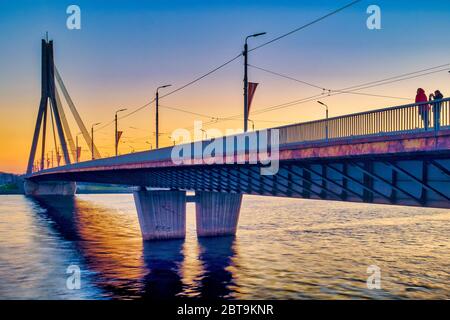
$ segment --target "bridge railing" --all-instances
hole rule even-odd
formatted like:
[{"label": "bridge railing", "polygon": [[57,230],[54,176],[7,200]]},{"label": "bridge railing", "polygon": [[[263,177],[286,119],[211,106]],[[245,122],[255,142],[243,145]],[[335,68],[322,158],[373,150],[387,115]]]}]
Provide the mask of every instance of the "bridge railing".
[{"label": "bridge railing", "polygon": [[424,131],[437,131],[450,128],[450,97],[446,99],[423,103],[399,106],[347,115],[304,123],[279,127],[280,144],[319,141],[341,140],[359,137],[385,135],[391,135]]},{"label": "bridge railing", "polygon": [[[279,144],[322,142],[345,140],[356,138],[376,136],[384,136],[418,132],[437,132],[441,130],[450,130],[450,98],[425,103],[404,105],[331,118],[274,128],[279,130]],[[101,162],[108,161],[108,164],[123,163],[129,157],[129,161],[148,161],[148,156],[146,151],[134,154],[124,155],[118,158],[100,159],[94,161]],[[170,158],[171,147],[152,151],[152,160],[164,160]],[[208,145],[212,140],[202,142],[202,148]],[[233,141],[235,145],[239,145],[237,135]],[[81,166],[89,166],[89,163],[80,163]],[[259,141],[261,132],[256,131]],[[240,151],[239,146],[234,149]],[[246,148],[245,144],[240,147]]]}]

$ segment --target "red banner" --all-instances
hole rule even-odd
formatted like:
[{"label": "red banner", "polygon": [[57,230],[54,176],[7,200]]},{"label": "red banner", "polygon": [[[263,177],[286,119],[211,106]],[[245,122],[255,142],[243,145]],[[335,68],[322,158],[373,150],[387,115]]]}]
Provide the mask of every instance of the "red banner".
[{"label": "red banner", "polygon": [[118,144],[123,133],[123,131],[117,131],[117,144]]},{"label": "red banner", "polygon": [[258,83],[249,82],[248,85],[248,114],[250,114],[250,110],[252,101],[257,87],[258,85]]}]

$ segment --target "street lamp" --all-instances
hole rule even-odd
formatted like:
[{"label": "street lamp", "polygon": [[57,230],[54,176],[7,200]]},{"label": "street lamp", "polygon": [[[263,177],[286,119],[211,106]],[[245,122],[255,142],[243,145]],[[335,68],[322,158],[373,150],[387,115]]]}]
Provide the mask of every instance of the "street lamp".
[{"label": "street lamp", "polygon": [[205,135],[205,140],[209,139],[208,138],[207,133],[207,131],[203,129],[199,129],[202,131],[202,140],[203,138],[203,132]]},{"label": "street lamp", "polygon": [[244,58],[244,132],[247,132],[248,126],[248,43],[247,43],[249,38],[253,37],[257,37],[266,34],[266,32],[260,32],[262,33],[258,33],[250,35],[245,38],[245,42],[243,54]]},{"label": "street lamp", "polygon": [[76,161],[78,164],[79,160],[79,148],[78,137],[81,133],[82,135],[82,132],[80,132],[76,134]]},{"label": "street lamp", "polygon": [[247,120],[250,121],[252,124],[252,131],[256,130],[255,129],[255,125],[253,120],[249,119]]},{"label": "street lamp", "polygon": [[144,142],[150,146],[150,150],[152,150],[153,149],[152,144],[148,141]]},{"label": "street lamp", "polygon": [[115,152],[116,158],[118,155],[118,139],[119,141],[118,132],[118,113],[128,110],[125,108],[122,109],[120,109],[115,112]]},{"label": "street lamp", "polygon": [[156,107],[156,149],[160,148],[159,147],[159,89],[161,89],[166,88],[171,86],[171,84],[166,84],[168,85],[159,86],[156,91],[156,97],[155,101]]},{"label": "street lamp", "polygon": [[320,101],[317,101],[317,103],[318,103],[326,108],[326,126],[325,131],[326,135],[326,139],[328,142],[328,124],[329,112],[328,105]]},{"label": "street lamp", "polygon": [[91,154],[92,160],[95,160],[94,151],[94,127],[101,124],[102,123],[96,123],[91,126]]}]

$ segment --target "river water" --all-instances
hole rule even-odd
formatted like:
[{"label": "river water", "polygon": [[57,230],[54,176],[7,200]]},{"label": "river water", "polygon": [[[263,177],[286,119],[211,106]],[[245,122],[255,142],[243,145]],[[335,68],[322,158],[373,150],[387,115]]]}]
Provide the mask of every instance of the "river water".
[{"label": "river water", "polygon": [[[182,241],[142,242],[132,194],[116,194],[112,195],[78,195],[73,199],[38,200],[21,196],[0,196],[0,299],[119,299],[187,297],[198,298],[267,299],[450,299],[450,210],[442,210],[250,196],[244,197],[237,237],[197,239],[195,232],[195,206],[188,203],[187,214],[187,238]],[[66,273],[69,266],[80,267],[80,289],[70,290],[65,283],[72,273]],[[381,288],[367,288],[368,266],[379,268]]]}]

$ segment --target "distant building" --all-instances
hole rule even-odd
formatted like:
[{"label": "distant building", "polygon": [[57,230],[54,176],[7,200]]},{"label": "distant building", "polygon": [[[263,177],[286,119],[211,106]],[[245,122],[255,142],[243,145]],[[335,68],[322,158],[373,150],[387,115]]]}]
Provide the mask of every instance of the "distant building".
[{"label": "distant building", "polygon": [[0,172],[0,185],[3,185],[17,183],[18,181],[18,176],[17,176],[13,174],[6,173]]}]

